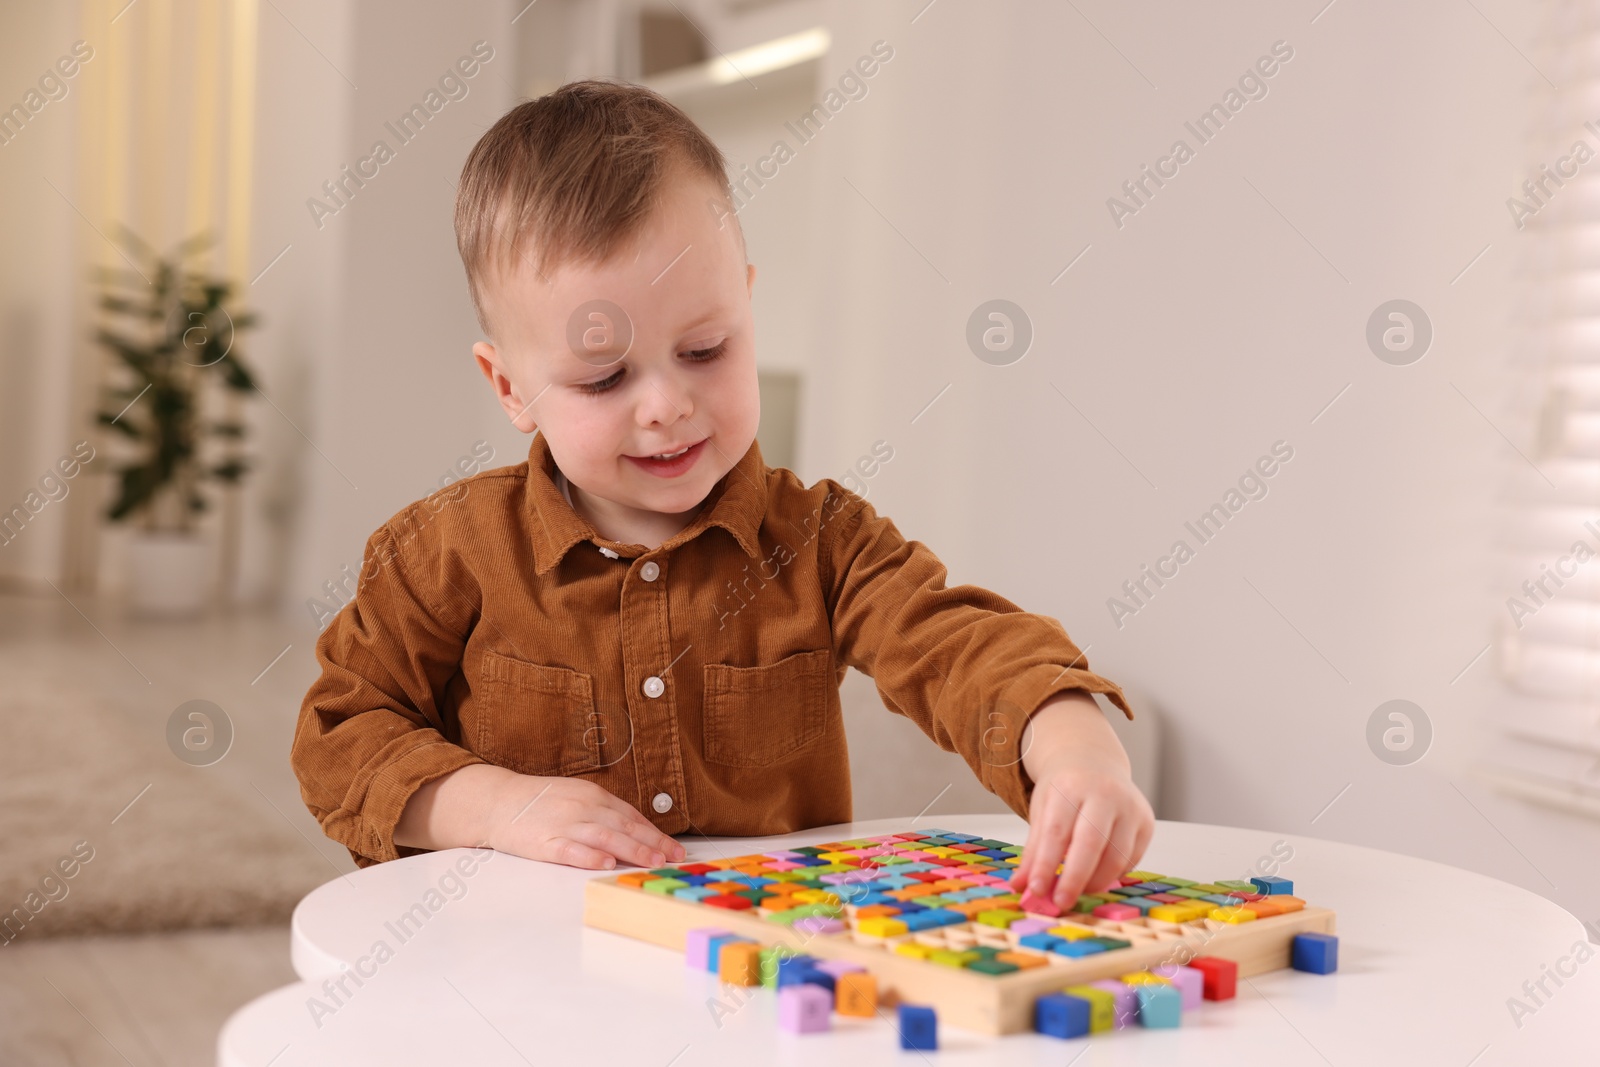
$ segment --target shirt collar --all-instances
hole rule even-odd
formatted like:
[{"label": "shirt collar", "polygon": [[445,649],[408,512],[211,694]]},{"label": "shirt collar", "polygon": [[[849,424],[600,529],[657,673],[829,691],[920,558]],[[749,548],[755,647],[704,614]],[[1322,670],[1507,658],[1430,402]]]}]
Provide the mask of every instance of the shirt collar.
[{"label": "shirt collar", "polygon": [[[604,538],[567,502],[555,480],[556,466],[544,435],[536,431],[529,450],[526,503],[534,546],[534,570],[541,578],[555,567],[575,544],[585,541],[614,550],[621,557],[631,558],[653,551],[642,544],[628,544]],[[767,469],[755,440],[745,454],[711,490],[696,517],[686,528],[662,543],[656,551],[666,551],[690,540],[714,525],[728,531],[748,557],[759,556],[759,529],[767,511]]]}]

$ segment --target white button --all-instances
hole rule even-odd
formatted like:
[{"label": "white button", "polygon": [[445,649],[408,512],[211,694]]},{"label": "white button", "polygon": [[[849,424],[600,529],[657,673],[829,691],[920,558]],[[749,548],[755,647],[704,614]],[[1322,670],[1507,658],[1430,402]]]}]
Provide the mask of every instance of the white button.
[{"label": "white button", "polygon": [[657,794],[652,801],[652,806],[657,813],[665,813],[671,809],[673,802],[671,797],[667,793],[663,792]]},{"label": "white button", "polygon": [[660,569],[656,562],[652,561],[648,561],[640,568],[640,577],[647,582],[653,582],[659,577]]},{"label": "white button", "polygon": [[665,686],[661,678],[654,676],[646,678],[643,684],[643,691],[649,698],[657,698],[664,692]]}]

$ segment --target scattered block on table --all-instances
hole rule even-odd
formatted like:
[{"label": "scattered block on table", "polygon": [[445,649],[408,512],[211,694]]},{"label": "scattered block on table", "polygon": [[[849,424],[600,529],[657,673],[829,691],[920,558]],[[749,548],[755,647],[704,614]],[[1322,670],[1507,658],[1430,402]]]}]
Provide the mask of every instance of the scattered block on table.
[{"label": "scattered block on table", "polygon": [[1087,1035],[1091,1029],[1092,1004],[1085,998],[1061,992],[1041,995],[1035,1003],[1035,1028],[1038,1032],[1063,1039]]},{"label": "scattered block on table", "polygon": [[1104,979],[1087,983],[1091,987],[1102,991],[1113,998],[1114,1024],[1117,1029],[1128,1027],[1136,1021],[1138,1010],[1137,988],[1112,979]]},{"label": "scattered block on table", "polygon": [[1221,1000],[1232,999],[1236,994],[1236,988],[1238,968],[1235,961],[1218,957],[1200,956],[1189,960],[1188,967],[1201,973],[1203,977],[1202,992],[1205,1000]]},{"label": "scattered block on table", "polygon": [[1090,985],[1073,985],[1063,990],[1064,993],[1084,999],[1090,1004],[1089,1027],[1091,1033],[1107,1031],[1115,1028],[1116,999],[1110,992]]},{"label": "scattered block on table", "polygon": [[1161,964],[1151,968],[1151,973],[1170,982],[1180,993],[1183,1010],[1193,1010],[1200,1007],[1203,996],[1205,976],[1199,971],[1191,967],[1173,964]]},{"label": "scattered block on table", "polygon": [[749,941],[750,939],[737,934],[713,935],[708,941],[706,957],[706,969],[714,974],[720,973],[720,955],[723,948],[729,945]]},{"label": "scattered block on table", "polygon": [[1261,877],[1253,877],[1249,880],[1256,888],[1256,892],[1266,895],[1293,894],[1294,888],[1292,880],[1270,876],[1263,876]]},{"label": "scattered block on table", "polygon": [[835,1009],[841,1015],[872,1018],[876,1013],[878,1000],[877,980],[869,973],[863,971],[839,975],[835,988]]},{"label": "scattered block on table", "polygon": [[686,965],[697,970],[710,970],[709,957],[710,944],[713,938],[732,938],[736,935],[724,929],[713,927],[703,927],[688,930],[686,934],[685,953]]},{"label": "scattered block on table", "polygon": [[898,1024],[901,1048],[915,1050],[936,1050],[938,1046],[937,1033],[937,1015],[932,1007],[907,1004],[901,1004],[898,1008]]},{"label": "scattered block on table", "polygon": [[1291,965],[1294,969],[1319,974],[1329,974],[1337,970],[1337,960],[1338,938],[1333,935],[1311,932],[1296,934],[1291,943]]},{"label": "scattered block on table", "polygon": [[1136,986],[1154,984],[1170,984],[1167,979],[1157,976],[1149,970],[1133,972],[1119,976],[1120,980],[1126,984]]},{"label": "scattered block on table", "polygon": [[804,974],[815,966],[817,959],[808,955],[792,953],[778,958],[775,985],[779,988],[802,982]]},{"label": "scattered block on table", "polygon": [[721,981],[730,984],[744,986],[757,986],[761,984],[761,967],[760,963],[761,945],[753,941],[741,941],[723,945],[719,954],[718,975]]},{"label": "scattered block on table", "polygon": [[1134,986],[1138,1001],[1138,1018],[1141,1025],[1148,1028],[1172,1028],[1180,1025],[1181,1009],[1181,995],[1174,986],[1165,983]]},{"label": "scattered block on table", "polygon": [[786,986],[778,990],[778,1015],[780,1028],[795,1033],[809,1033],[829,1030],[831,1023],[830,1015],[833,999],[829,992],[816,985],[802,983]]}]

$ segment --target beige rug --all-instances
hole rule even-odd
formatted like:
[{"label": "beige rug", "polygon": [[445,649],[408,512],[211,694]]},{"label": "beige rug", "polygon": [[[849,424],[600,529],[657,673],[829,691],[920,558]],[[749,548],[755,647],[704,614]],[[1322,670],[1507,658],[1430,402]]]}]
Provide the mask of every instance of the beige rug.
[{"label": "beige rug", "polygon": [[0,839],[0,949],[13,940],[68,934],[141,931],[283,922],[304,894],[338,873],[264,797],[248,797],[219,778],[218,767],[193,767],[173,756],[152,713],[153,695],[128,671],[119,676],[95,664],[51,664],[48,650],[16,643],[0,649]]}]

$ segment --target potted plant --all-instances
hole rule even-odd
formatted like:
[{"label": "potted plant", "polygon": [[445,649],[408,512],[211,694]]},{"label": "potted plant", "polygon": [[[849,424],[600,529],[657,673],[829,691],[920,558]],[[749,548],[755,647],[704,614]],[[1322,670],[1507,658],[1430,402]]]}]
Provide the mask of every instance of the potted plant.
[{"label": "potted plant", "polygon": [[210,546],[198,528],[199,517],[210,506],[204,488],[211,481],[238,484],[249,465],[238,451],[245,437],[245,424],[216,417],[212,410],[222,390],[247,392],[256,388],[251,374],[235,350],[236,334],[255,325],[254,315],[232,308],[233,285],[189,266],[191,258],[212,242],[208,233],[187,239],[162,256],[124,226],[121,231],[131,269],[98,268],[102,290],[98,305],[105,319],[95,336],[116,358],[116,382],[105,387],[97,423],[129,445],[117,470],[116,496],[105,514],[109,521],[135,524],[127,544],[128,605],[139,614],[194,615],[210,600],[212,577]]}]

